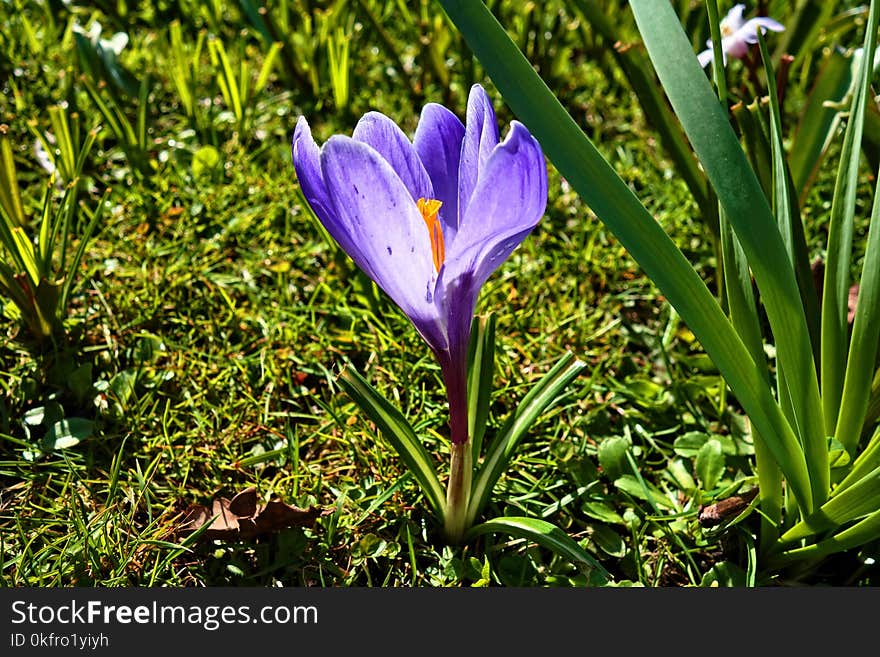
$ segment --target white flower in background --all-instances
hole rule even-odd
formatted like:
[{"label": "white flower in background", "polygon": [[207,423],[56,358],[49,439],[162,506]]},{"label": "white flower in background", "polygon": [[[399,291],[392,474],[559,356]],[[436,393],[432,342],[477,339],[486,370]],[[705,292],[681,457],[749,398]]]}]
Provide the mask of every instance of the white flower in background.
[{"label": "white flower in background", "polygon": [[87,30],[77,23],[74,26],[74,31],[84,35],[94,44],[100,46],[101,49],[113,51],[117,57],[128,43],[129,39],[127,34],[123,32],[117,32],[109,39],[101,39],[102,27],[100,23],[95,20]]},{"label": "white flower in background", "polygon": [[40,139],[36,139],[34,146],[34,154],[38,164],[50,174],[50,175],[54,173],[56,169],[53,158],[45,149]]},{"label": "white flower in background", "polygon": [[[761,28],[762,34],[769,30],[776,32],[784,31],[785,27],[773,19],[766,17],[757,17],[744,21],[743,16],[745,4],[736,4],[720,22],[720,31],[722,39],[721,47],[725,65],[728,56],[739,59],[743,58],[748,52],[751,45],[757,43],[757,30]],[[698,54],[698,60],[703,68],[713,60],[712,40],[707,40],[708,49]]]}]

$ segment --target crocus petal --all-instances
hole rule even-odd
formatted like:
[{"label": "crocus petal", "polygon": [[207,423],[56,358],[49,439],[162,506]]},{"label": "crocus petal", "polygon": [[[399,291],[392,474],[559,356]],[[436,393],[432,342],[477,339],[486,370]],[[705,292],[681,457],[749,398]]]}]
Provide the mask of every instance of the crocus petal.
[{"label": "crocus petal", "polygon": [[320,150],[313,138],[308,123],[302,115],[297,122],[292,143],[292,158],[300,187],[306,200],[318,218],[344,251],[350,255],[357,263],[365,259],[357,244],[353,242],[348,231],[341,226],[327,188],[321,168],[321,157]]},{"label": "crocus petal", "polygon": [[415,201],[419,198],[433,198],[433,189],[431,181],[414,148],[404,132],[388,117],[378,112],[369,112],[360,119],[353,132],[352,138],[370,146],[388,162],[409,191],[411,196]]},{"label": "crocus petal", "polygon": [[465,214],[482,169],[500,139],[492,103],[482,86],[474,84],[471,89],[468,101],[465,132],[462,147],[459,174],[459,194],[458,199],[459,227]]},{"label": "crocus petal", "polygon": [[443,202],[439,214],[446,242],[451,243],[458,229],[458,180],[463,138],[465,134],[465,128],[456,115],[441,105],[434,103],[429,103],[423,108],[414,137],[414,147],[432,182],[435,198]]},{"label": "crocus petal", "polygon": [[728,55],[734,58],[739,59],[744,58],[749,52],[750,44],[734,35],[734,36],[726,38],[722,40],[722,53],[724,57],[724,62],[726,66]]},{"label": "crocus petal", "polygon": [[325,144],[321,157],[322,172],[339,224],[348,241],[358,247],[348,255],[381,287],[412,321],[425,339],[435,350],[445,347],[445,335],[441,329],[437,306],[433,298],[436,279],[428,231],[409,190],[387,160],[377,151],[365,143],[343,136],[333,136]]},{"label": "crocus petal", "polygon": [[712,47],[703,51],[698,54],[698,60],[701,67],[705,68],[714,58],[714,53]]},{"label": "crocus petal", "polygon": [[547,197],[547,177],[546,164],[540,146],[523,124],[513,120],[507,138],[494,149],[484,168],[463,219],[458,236],[447,256],[446,266],[441,274],[447,284],[467,274],[477,291],[534,227],[544,213]]},{"label": "crocus petal", "polygon": [[749,20],[740,28],[736,32],[735,37],[749,44],[757,43],[757,31],[759,27],[762,28],[762,34],[768,30],[779,32],[786,30],[784,26],[771,18],[763,17],[757,17]]},{"label": "crocus petal", "polygon": [[745,4],[736,4],[727,14],[721,22],[721,26],[729,28],[732,31],[737,31],[743,23],[743,15],[745,8]]}]

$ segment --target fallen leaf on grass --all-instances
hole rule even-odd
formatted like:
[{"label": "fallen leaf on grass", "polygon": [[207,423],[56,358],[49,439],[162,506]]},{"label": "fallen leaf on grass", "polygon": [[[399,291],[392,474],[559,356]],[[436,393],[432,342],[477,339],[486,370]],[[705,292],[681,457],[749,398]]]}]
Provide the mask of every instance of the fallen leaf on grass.
[{"label": "fallen leaf on grass", "polygon": [[222,497],[214,500],[210,508],[206,506],[197,504],[190,505],[185,513],[183,521],[177,530],[178,534],[187,535],[199,530],[208,525],[199,538],[206,540],[219,539],[233,540],[253,538],[264,534],[276,532],[289,527],[309,525],[323,513],[317,506],[302,509],[288,505],[278,500],[271,500],[265,504],[260,504],[255,487],[250,487],[234,496],[231,500]]},{"label": "fallen leaf on grass", "polygon": [[758,488],[755,487],[742,494],[732,496],[713,504],[701,507],[699,511],[698,520],[703,527],[713,527],[718,525],[726,520],[735,516],[745,510],[758,493]]}]

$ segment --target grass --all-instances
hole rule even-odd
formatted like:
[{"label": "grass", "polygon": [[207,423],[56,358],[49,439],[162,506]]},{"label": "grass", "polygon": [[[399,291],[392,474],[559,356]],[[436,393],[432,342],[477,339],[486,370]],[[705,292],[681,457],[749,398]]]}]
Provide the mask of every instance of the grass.
[{"label": "grass", "polygon": [[[151,173],[141,176],[129,165],[112,133],[104,131],[87,169],[90,200],[113,187],[104,223],[86,251],[63,342],[36,354],[14,319],[0,322],[0,582],[7,586],[577,586],[589,583],[588,574],[542,548],[498,535],[458,548],[444,546],[414,484],[395,456],[334,382],[340,367],[350,361],[407,415],[442,469],[447,448],[445,397],[438,367],[408,321],[325,235],[299,195],[288,146],[297,115],[306,114],[320,143],[333,133],[350,133],[358,116],[370,109],[382,110],[412,133],[420,102],[443,101],[461,116],[470,82],[481,81],[491,92],[503,127],[513,118],[447,23],[429,31],[439,6],[414,1],[412,19],[387,24],[391,45],[370,33],[357,9],[351,49],[351,96],[347,107],[334,107],[330,81],[322,79],[317,92],[290,82],[310,73],[284,71],[284,56],[249,108],[254,128],[247,135],[234,130],[204,52],[195,84],[202,114],[196,124],[184,114],[169,76],[166,23],[179,17],[187,44],[207,29],[258,61],[267,48],[233,2],[217,17],[191,3],[146,3],[123,17],[106,2],[93,11],[107,35],[125,29],[131,41],[118,58],[127,69],[152,78],[148,114]],[[485,287],[478,310],[497,313],[498,341],[490,436],[534,383],[568,349],[590,365],[562,401],[537,423],[492,497],[494,515],[530,515],[554,522],[598,558],[620,586],[742,584],[748,575],[749,522],[716,532],[698,524],[699,507],[744,488],[753,480],[749,434],[711,361],[613,237],[551,169],[549,205],[541,224]],[[584,47],[583,27],[556,1],[541,15],[502,1],[497,8],[562,99],[709,282],[715,275],[714,249],[694,203],[662,153],[618,71]],[[27,43],[25,20],[40,32],[61,34],[72,17],[84,24],[93,12],[76,3],[58,11],[53,28],[41,3],[22,1],[22,11],[3,19],[2,69],[19,93],[0,96],[0,116],[11,130],[25,203],[34,208],[45,176],[33,156],[27,118],[47,126],[46,106],[64,99],[89,118],[97,115],[80,85],[76,50],[47,38],[35,53]],[[249,488],[299,507],[317,506],[323,512],[313,526],[287,528],[249,541],[205,541],[178,533],[186,508]],[[876,584],[875,545],[808,572],[767,579],[834,584]],[[86,438],[65,449],[39,450],[53,420],[65,417],[94,422]],[[720,437],[721,471],[710,473],[695,455],[708,436]],[[435,69],[416,35],[448,40],[445,71]],[[311,13],[316,23],[332,15],[337,2],[319,2]],[[395,8],[395,2],[361,2],[382,17]],[[405,70],[388,63],[387,49],[394,46]],[[326,63],[319,55],[305,63],[323,73]]]}]

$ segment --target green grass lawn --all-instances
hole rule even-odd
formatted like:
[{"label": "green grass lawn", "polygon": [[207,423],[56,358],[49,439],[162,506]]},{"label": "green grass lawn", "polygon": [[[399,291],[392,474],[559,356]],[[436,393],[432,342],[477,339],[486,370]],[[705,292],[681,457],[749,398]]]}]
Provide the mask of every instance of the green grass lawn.
[{"label": "green grass lawn", "polygon": [[[408,320],[328,237],[299,193],[289,144],[298,115],[307,116],[319,144],[335,133],[349,134],[363,112],[381,110],[412,135],[422,104],[441,101],[462,117],[469,87],[478,81],[490,92],[503,130],[513,116],[436,2],[290,0],[288,13],[270,10],[270,28],[241,9],[260,3],[150,1],[124,12],[125,3],[64,3],[21,0],[0,19],[1,122],[7,126],[26,215],[36,217],[49,176],[34,155],[35,131],[51,131],[47,108],[63,102],[85,129],[103,126],[84,169],[80,201],[92,209],[110,187],[102,219],[78,269],[62,340],[38,347],[8,305],[0,324],[0,580],[7,586],[581,586],[594,574],[531,542],[494,535],[455,548],[445,545],[415,483],[383,437],[339,387],[335,376],[349,362],[402,410],[444,473],[449,452],[446,399],[438,365]],[[477,311],[497,316],[497,353],[489,435],[500,426],[533,384],[569,350],[588,364],[560,401],[535,424],[493,494],[489,515],[526,515],[554,522],[609,570],[612,585],[674,586],[743,584],[753,572],[755,513],[738,524],[715,528],[699,523],[700,508],[754,487],[753,447],[747,421],[698,342],[615,238],[551,166],[548,209],[535,230],[484,287]],[[715,246],[699,208],[645,117],[605,43],[566,1],[539,3],[539,9],[504,0],[492,8],[562,102],[715,291],[718,285]],[[259,536],[210,539],[182,531],[188,507],[230,497],[254,486],[262,503],[274,498],[319,515],[311,524],[272,528]],[[804,569],[757,573],[758,583],[877,584],[877,542]],[[84,64],[71,27],[100,21],[103,39],[124,31],[129,37],[116,62],[135,85],[127,92]],[[213,37],[224,43],[235,75],[252,81],[240,120],[224,97],[207,43]],[[86,82],[137,129],[140,109],[144,133],[141,170],[86,90]],[[192,115],[180,96],[168,27],[175,19],[191,55],[201,33],[205,40],[191,73]],[[259,89],[255,80],[275,38],[285,43]],[[833,184],[833,166],[812,188],[819,195]],[[722,447],[709,464],[701,447],[712,438]],[[342,66],[329,58],[344,42],[350,50]],[[788,99],[787,116],[797,117],[798,91]]]}]

